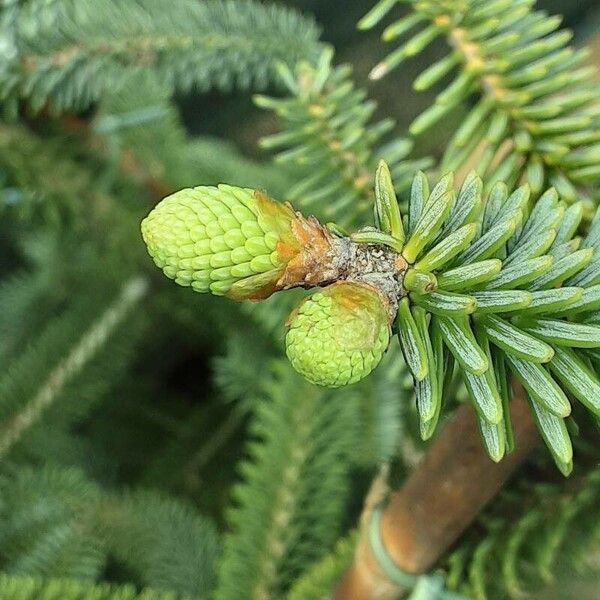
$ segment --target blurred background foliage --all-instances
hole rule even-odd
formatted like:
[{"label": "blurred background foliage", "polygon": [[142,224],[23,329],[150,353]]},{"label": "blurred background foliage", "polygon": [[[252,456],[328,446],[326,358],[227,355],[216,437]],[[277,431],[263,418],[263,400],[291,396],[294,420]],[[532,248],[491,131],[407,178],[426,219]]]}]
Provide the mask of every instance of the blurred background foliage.
[{"label": "blurred background foliage", "polygon": [[[139,220],[166,194],[185,186],[226,182],[263,188],[276,198],[303,197],[308,208],[345,222],[357,221],[368,211],[371,172],[383,144],[398,182],[436,163],[469,107],[462,107],[412,144],[404,140],[409,123],[434,101],[436,90],[415,94],[410,84],[424,68],[444,55],[442,40],[380,81],[369,82],[366,75],[388,52],[377,29],[358,33],[356,23],[373,5],[368,1],[279,0],[280,11],[265,13],[251,2],[206,2],[198,15],[188,2],[136,1],[123,10],[110,0],[4,0],[0,14],[0,83],[5,111],[0,126],[0,566],[0,598],[84,597],[134,599],[143,586],[155,589],[142,598],[321,598],[347,563],[352,550],[352,534],[370,481],[382,462],[392,462],[392,480],[398,485],[423,452],[409,378],[395,350],[366,382],[339,392],[322,391],[301,380],[282,358],[282,330],[290,296],[250,307],[195,294],[167,282],[149,261],[139,234]],[[516,479],[443,561],[449,585],[473,597],[596,598],[600,567],[600,539],[597,425],[582,419],[574,475],[565,483],[544,452],[534,455]],[[329,191],[310,181],[310,172],[284,158],[275,163],[263,139],[280,131],[287,112],[267,98],[290,94],[276,77],[275,62],[316,61],[320,53],[322,40],[336,49],[333,65],[352,64],[353,72],[340,66],[333,76],[341,96],[331,102],[333,116],[343,117],[348,106],[359,124],[383,122],[350,141],[352,182],[331,179]],[[155,41],[164,36],[206,35],[213,44],[238,26],[241,39],[255,43],[210,62],[203,53],[169,55],[164,47],[119,48],[112,63],[105,59],[102,23],[117,22],[124,33],[136,19],[148,26]],[[577,45],[589,44],[593,63],[600,63],[600,10],[594,0],[546,0],[536,7],[563,15]],[[93,66],[79,62],[77,42],[69,54],[51,54],[57,45],[80,38],[96,42]],[[311,117],[311,103],[298,98],[291,119]],[[144,68],[126,71],[129,51]],[[353,91],[353,84],[378,103],[375,108]],[[259,57],[245,66],[243,54]]]}]

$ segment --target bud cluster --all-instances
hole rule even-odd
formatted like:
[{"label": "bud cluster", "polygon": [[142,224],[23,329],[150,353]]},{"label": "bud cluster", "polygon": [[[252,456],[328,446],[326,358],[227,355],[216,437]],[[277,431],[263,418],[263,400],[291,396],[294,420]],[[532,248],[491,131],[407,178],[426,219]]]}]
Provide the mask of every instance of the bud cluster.
[{"label": "bud cluster", "polygon": [[473,172],[455,192],[452,173],[445,176],[431,189],[424,173],[415,175],[406,214],[401,214],[388,167],[381,162],[375,177],[375,225],[347,235],[334,226],[325,226],[255,191],[224,185],[183,190],[163,200],[142,223],[143,237],[156,264],[180,285],[237,299],[262,299],[276,291],[294,287],[320,287],[290,315],[285,339],[287,355],[294,368],[315,384],[337,387],[359,381],[375,368],[386,351],[393,327],[414,382],[422,438],[428,439],[437,428],[445,388],[458,370],[475,410],[485,448],[495,461],[511,450],[512,432],[507,410],[513,378],[522,382],[541,432],[561,472],[568,473],[572,466],[572,447],[565,421],[571,413],[571,397],[600,417],[600,210],[590,225],[583,225],[583,203],[564,205],[553,188],[544,193],[531,208],[529,187],[523,186],[510,193],[506,185],[497,182],[484,199],[482,180]]}]

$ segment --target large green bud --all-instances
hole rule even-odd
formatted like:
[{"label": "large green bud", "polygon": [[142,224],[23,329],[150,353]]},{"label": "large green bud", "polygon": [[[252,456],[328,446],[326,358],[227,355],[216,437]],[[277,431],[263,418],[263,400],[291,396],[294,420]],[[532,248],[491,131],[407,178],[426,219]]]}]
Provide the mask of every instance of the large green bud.
[{"label": "large green bud", "polygon": [[330,387],[338,387],[359,381],[367,375],[377,366],[388,346],[390,337],[389,315],[381,295],[372,287],[366,284],[350,282],[339,282],[316,292],[305,300],[291,316],[285,340],[287,355],[295,369],[313,383]]},{"label": "large green bud", "polygon": [[264,297],[273,291],[272,287],[282,274],[286,264],[298,253],[299,246],[292,232],[292,223],[297,217],[289,205],[278,203],[253,190],[221,184],[217,187],[205,186],[180,190],[161,201],[142,222],[142,234],[150,255],[167,276],[182,286],[191,286],[195,291],[230,296],[240,299]]}]

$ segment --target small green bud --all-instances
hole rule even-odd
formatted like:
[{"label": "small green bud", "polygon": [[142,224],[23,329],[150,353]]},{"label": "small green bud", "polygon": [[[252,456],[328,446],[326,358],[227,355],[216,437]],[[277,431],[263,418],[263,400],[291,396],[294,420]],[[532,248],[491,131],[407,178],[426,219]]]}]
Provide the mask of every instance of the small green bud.
[{"label": "small green bud", "polygon": [[416,268],[409,268],[404,276],[403,285],[409,291],[421,294],[426,294],[436,290],[438,286],[436,277],[433,273],[422,271]]},{"label": "small green bud", "polygon": [[238,299],[263,297],[269,294],[283,272],[285,265],[298,253],[300,246],[291,228],[296,215],[289,205],[278,203],[256,191],[222,184],[217,187],[205,186],[180,190],[161,201],[141,223],[142,236],[155,263],[169,277],[182,286],[189,286],[199,292],[210,292],[216,295],[229,295]]},{"label": "small green bud", "polygon": [[291,316],[285,340],[287,356],[296,370],[313,383],[329,387],[338,387],[357,382],[366,376],[377,366],[388,346],[390,337],[389,316],[382,297],[372,286],[351,282],[338,282],[315,293],[304,301]]}]

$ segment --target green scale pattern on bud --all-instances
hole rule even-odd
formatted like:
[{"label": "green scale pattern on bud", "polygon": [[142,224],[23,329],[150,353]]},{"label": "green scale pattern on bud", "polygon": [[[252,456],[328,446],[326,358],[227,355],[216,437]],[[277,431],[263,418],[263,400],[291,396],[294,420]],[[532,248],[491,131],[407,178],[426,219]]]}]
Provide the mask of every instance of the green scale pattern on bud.
[{"label": "green scale pattern on bud", "polygon": [[316,292],[304,301],[291,316],[285,340],[287,356],[296,370],[313,383],[330,387],[338,387],[357,382],[369,374],[379,363],[388,346],[390,338],[389,316],[380,294],[372,287],[361,283],[339,282]]},{"label": "green scale pattern on bud", "polygon": [[142,234],[149,252],[157,266],[169,277],[182,286],[190,286],[198,292],[210,292],[216,295],[226,295],[236,282],[256,275],[272,273],[275,280],[286,262],[277,250],[279,243],[290,230],[290,222],[295,214],[289,207],[275,202],[251,189],[241,188],[222,184],[217,187],[203,186],[178,191],[161,201],[142,222]]}]

